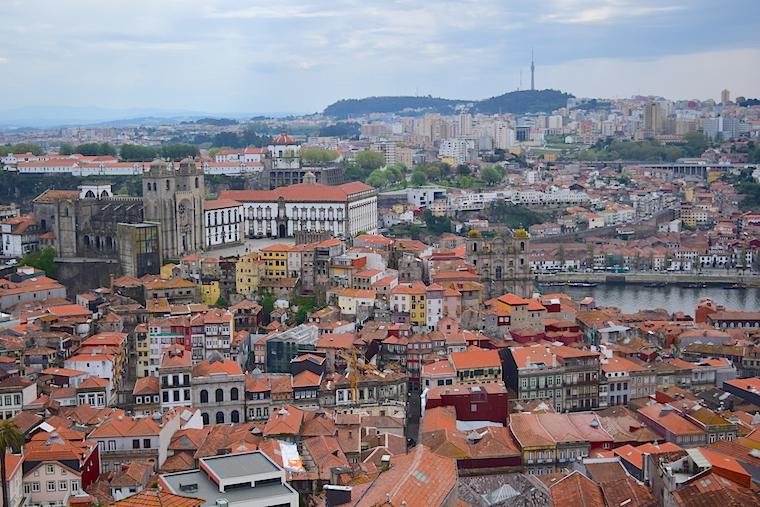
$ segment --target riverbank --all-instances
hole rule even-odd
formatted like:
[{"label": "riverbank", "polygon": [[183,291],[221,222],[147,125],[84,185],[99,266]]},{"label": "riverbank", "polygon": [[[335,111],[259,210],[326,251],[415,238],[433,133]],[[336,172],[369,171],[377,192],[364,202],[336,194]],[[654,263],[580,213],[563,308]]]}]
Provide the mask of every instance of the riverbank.
[{"label": "riverbank", "polygon": [[535,274],[534,278],[537,282],[550,284],[563,283],[629,284],[643,285],[652,284],[679,285],[715,285],[726,286],[735,285],[747,287],[760,288],[760,275],[749,273],[742,274],[713,272],[703,273],[659,272],[643,273],[568,272],[552,274]]}]

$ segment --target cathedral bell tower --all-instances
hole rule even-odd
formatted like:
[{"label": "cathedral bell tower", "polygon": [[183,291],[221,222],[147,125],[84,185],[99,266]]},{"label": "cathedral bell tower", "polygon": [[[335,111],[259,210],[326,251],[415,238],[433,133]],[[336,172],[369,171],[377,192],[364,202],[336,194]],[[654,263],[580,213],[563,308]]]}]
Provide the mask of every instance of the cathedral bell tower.
[{"label": "cathedral bell tower", "polygon": [[163,259],[178,259],[182,256],[202,250],[203,241],[203,205],[205,194],[205,187],[203,169],[197,167],[192,159],[187,158],[178,163],[168,163],[162,160],[155,160],[142,178],[143,188],[144,218],[146,222],[159,222],[159,241]]}]

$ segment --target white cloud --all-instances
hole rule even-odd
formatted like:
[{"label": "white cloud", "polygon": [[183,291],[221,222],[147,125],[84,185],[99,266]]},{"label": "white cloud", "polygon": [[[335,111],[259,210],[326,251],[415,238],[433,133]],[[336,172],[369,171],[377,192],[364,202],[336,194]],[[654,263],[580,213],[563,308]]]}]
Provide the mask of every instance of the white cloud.
[{"label": "white cloud", "polygon": [[677,11],[684,7],[677,5],[645,5],[643,1],[617,0],[596,1],[582,0],[556,0],[551,3],[550,12],[541,16],[540,21],[573,24],[580,24],[610,22],[616,20],[661,14]]},{"label": "white cloud", "polygon": [[760,48],[746,48],[667,56],[650,59],[615,59],[605,58],[583,59],[537,68],[536,79],[541,88],[548,87],[567,90],[578,96],[591,97],[626,97],[638,94],[645,95],[658,95],[675,99],[695,98],[699,99],[718,98],[721,90],[728,87],[733,95],[757,96],[757,85],[760,81],[760,66],[750,63],[760,61]]}]

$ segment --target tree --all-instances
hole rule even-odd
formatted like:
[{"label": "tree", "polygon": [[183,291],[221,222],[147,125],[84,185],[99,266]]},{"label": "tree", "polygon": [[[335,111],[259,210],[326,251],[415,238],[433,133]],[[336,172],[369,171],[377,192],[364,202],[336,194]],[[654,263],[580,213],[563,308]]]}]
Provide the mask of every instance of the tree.
[{"label": "tree", "polygon": [[131,144],[122,144],[119,150],[121,160],[129,162],[147,162],[151,161],[159,156],[159,149],[155,147],[146,146]]},{"label": "tree", "polygon": [[263,321],[266,325],[270,322],[270,318],[271,313],[274,309],[275,297],[268,291],[264,291],[262,295],[262,300],[261,304],[262,306]]},{"label": "tree", "polygon": [[427,177],[423,171],[419,170],[415,170],[411,177],[411,183],[416,186],[421,186],[427,183]]},{"label": "tree", "polygon": [[492,186],[498,183],[502,180],[502,177],[496,169],[492,167],[484,167],[480,172],[481,178],[487,185]]},{"label": "tree", "polygon": [[228,301],[222,296],[220,296],[217,300],[214,305],[215,306],[219,308],[227,308],[229,305]]},{"label": "tree", "polygon": [[370,174],[366,180],[367,184],[377,188],[384,187],[388,183],[388,179],[387,172],[381,169],[376,169]]},{"label": "tree", "polygon": [[71,155],[75,153],[75,146],[71,143],[63,143],[59,148],[59,154],[62,155],[66,156]]},{"label": "tree", "polygon": [[55,250],[51,247],[47,247],[40,251],[31,252],[23,257],[21,261],[23,265],[34,267],[45,272],[46,276],[54,277],[57,270],[57,266],[55,263]]},{"label": "tree", "polygon": [[199,149],[196,145],[177,143],[175,144],[169,144],[161,147],[160,152],[161,157],[173,160],[180,160],[189,157],[191,158],[196,157],[200,154]]},{"label": "tree", "polygon": [[433,215],[429,209],[426,209],[423,213],[423,217],[425,221],[426,227],[431,233],[439,235],[444,233],[451,232],[452,226],[450,218],[446,216],[439,217]]},{"label": "tree", "polygon": [[75,151],[77,153],[86,156],[117,156],[117,151],[115,147],[109,143],[105,142],[103,143],[87,143],[76,146]]},{"label": "tree", "polygon": [[45,152],[39,145],[28,143],[19,143],[15,145],[10,145],[0,146],[0,156],[4,157],[5,156],[11,153],[18,154],[30,152],[35,155],[41,155]]},{"label": "tree", "polygon": [[326,164],[334,161],[338,157],[338,153],[333,150],[325,150],[313,147],[306,147],[301,149],[301,157],[302,161],[308,164]]},{"label": "tree", "polygon": [[470,167],[465,164],[461,164],[457,166],[456,171],[457,169],[457,174],[461,176],[469,176],[471,173]]},{"label": "tree", "polygon": [[9,500],[8,485],[6,467],[6,453],[9,448],[14,453],[20,452],[25,440],[24,434],[19,429],[15,422],[9,418],[0,422],[0,473],[2,476],[2,490],[3,506],[9,506]]},{"label": "tree", "polygon": [[381,152],[367,151],[362,151],[357,154],[355,158],[358,165],[363,169],[370,172],[376,169],[382,168],[385,164],[385,157]]}]

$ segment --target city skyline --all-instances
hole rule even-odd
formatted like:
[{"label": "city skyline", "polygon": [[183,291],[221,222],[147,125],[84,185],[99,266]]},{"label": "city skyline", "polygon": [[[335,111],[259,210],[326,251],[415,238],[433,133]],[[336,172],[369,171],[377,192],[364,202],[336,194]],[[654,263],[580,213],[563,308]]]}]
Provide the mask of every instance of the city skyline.
[{"label": "city skyline", "polygon": [[[84,2],[3,2],[0,15],[13,21],[0,47],[0,69],[16,75],[0,84],[5,109],[30,106],[178,109],[207,112],[318,112],[335,100],[376,95],[429,95],[461,99],[480,99],[517,89],[523,73],[522,89],[530,89],[531,50],[535,51],[535,89],[555,88],[585,97],[619,98],[638,94],[680,99],[719,99],[721,89],[728,88],[733,96],[756,96],[760,73],[760,50],[755,30],[760,7],[751,1],[735,1],[730,8],[708,2],[655,2],[556,0],[537,7],[496,2],[445,1],[432,7],[415,0],[379,4],[344,1],[326,5],[320,2],[256,3],[235,1],[94,3]],[[715,37],[705,36],[717,27],[732,26]]]}]

